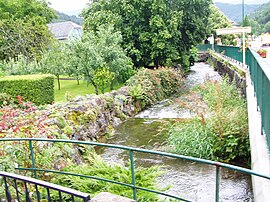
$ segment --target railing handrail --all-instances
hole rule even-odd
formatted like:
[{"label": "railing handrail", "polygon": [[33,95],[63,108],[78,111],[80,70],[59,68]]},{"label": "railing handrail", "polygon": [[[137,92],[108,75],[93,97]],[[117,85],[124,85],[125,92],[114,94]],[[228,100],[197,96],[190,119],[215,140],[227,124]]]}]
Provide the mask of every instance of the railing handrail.
[{"label": "railing handrail", "polygon": [[72,173],[53,170],[40,169],[35,167],[35,161],[32,157],[32,168],[16,168],[19,170],[29,170],[34,171],[34,175],[37,171],[44,172],[50,172],[59,174],[63,174],[76,176],[105,181],[107,182],[119,184],[120,185],[129,187],[133,189],[133,197],[136,202],[137,198],[136,190],[142,190],[158,194],[185,201],[189,201],[182,198],[162,192],[141,187],[136,186],[133,152],[138,152],[151,154],[158,155],[180,159],[191,161],[204,164],[212,165],[216,167],[216,201],[220,200],[219,199],[219,188],[220,172],[220,168],[225,168],[233,170],[247,174],[252,175],[270,180],[270,176],[263,174],[255,172],[252,170],[224,163],[208,160],[187,156],[169,153],[138,148],[131,147],[112,144],[93,142],[73,140],[59,139],[33,138],[2,138],[0,141],[28,141],[29,143],[31,155],[33,158],[34,154],[32,144],[33,141],[40,142],[38,141],[45,142],[63,143],[74,144],[80,144],[92,146],[97,146],[106,147],[125,150],[130,152],[130,156],[132,179],[132,183],[129,184],[101,178],[94,176],[89,176]]},{"label": "railing handrail", "polygon": [[263,58],[261,58],[257,52],[251,49],[249,49],[249,50],[253,56],[255,59],[256,57],[256,59],[265,75],[268,79],[270,82],[270,70],[269,66]]},{"label": "railing handrail", "polygon": [[72,189],[58,185],[47,182],[32,178],[15,174],[2,171],[0,171],[0,176],[5,177],[11,178],[17,180],[18,180],[32,184],[44,187],[44,188],[48,188],[56,191],[60,191],[63,193],[70,194],[77,197],[82,198],[86,201],[89,201],[90,199],[90,195],[86,193],[85,193]]},{"label": "railing handrail", "polygon": [[57,139],[37,138],[2,138],[0,141],[34,141],[57,142],[66,143],[81,144],[95,146],[100,146],[118,149],[122,149],[128,151],[133,151],[137,152],[146,153],[164,156],[180,159],[186,160],[193,161],[200,163],[217,166],[226,168],[234,170],[248,174],[255,175],[259,177],[262,177],[270,180],[270,176],[269,176],[255,172],[249,169],[220,162],[210,160],[202,159],[194,157],[181,155],[170,153],[157,151],[138,148],[113,144],[101,143],[97,142],[83,141],[71,140],[61,139]]}]

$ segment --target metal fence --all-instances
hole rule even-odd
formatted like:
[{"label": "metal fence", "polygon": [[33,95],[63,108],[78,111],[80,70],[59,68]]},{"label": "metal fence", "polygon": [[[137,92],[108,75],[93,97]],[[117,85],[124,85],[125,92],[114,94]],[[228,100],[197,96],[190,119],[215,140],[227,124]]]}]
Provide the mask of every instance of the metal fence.
[{"label": "metal fence", "polygon": [[214,47],[216,52],[220,53],[236,60],[240,62],[244,61],[243,60],[243,54],[242,50],[238,47],[231,46],[215,45]]},{"label": "metal fence", "polygon": [[[114,183],[123,186],[131,188],[133,191],[133,199],[137,202],[137,190],[140,190],[153,193],[158,194],[174,199],[185,201],[189,201],[188,199],[184,199],[179,196],[172,195],[167,193],[146,188],[137,186],[136,181],[136,170],[134,160],[134,153],[143,153],[152,154],[156,155],[169,157],[177,159],[182,159],[194,162],[211,165],[215,167],[216,172],[215,187],[215,201],[217,202],[219,201],[220,185],[220,168],[226,168],[231,170],[238,171],[243,173],[260,177],[270,180],[270,176],[260,174],[248,169],[223,163],[207,160],[186,156],[173,154],[162,152],[135,148],[124,146],[109,144],[99,143],[95,142],[79,141],[68,140],[52,139],[42,139],[34,138],[36,139],[26,138],[4,138],[0,140],[0,142],[28,142],[29,146],[29,150],[32,163],[31,168],[20,167],[16,169],[23,171],[32,171],[37,178],[37,172],[41,172],[61,174],[74,176],[103,181],[110,183]],[[81,145],[98,146],[103,147],[114,148],[124,150],[129,152],[130,168],[131,170],[130,183],[125,183],[111,180],[102,178],[95,176],[90,176],[73,173],[67,172],[62,172],[58,170],[47,170],[43,168],[37,168],[35,161],[36,149],[39,149],[33,147],[33,142],[45,142],[60,143]]]},{"label": "metal fence", "polygon": [[[262,131],[266,136],[269,152],[270,150],[270,70],[269,65],[265,62],[263,58],[258,55],[254,50],[248,49],[246,52],[246,63],[249,67],[252,82],[254,86],[255,94],[257,99],[258,109],[261,113]],[[243,61],[243,55],[242,51],[239,47],[214,45],[214,47],[216,52],[227,56],[241,62]],[[206,45],[201,45],[197,46],[199,51],[205,51],[205,49],[209,49],[209,44],[204,44]]]},{"label": "metal fence", "polygon": [[[5,195],[5,200],[9,202],[16,201],[20,202],[21,201],[32,202],[34,198],[39,202],[44,198],[49,202],[57,200],[58,201],[63,201],[63,199],[62,194],[66,194],[70,196],[72,202],[76,201],[74,200],[78,198],[79,198],[84,202],[89,202],[90,200],[90,195],[85,193],[80,192],[72,189],[67,188],[39,180],[27,177],[0,171],[0,175],[3,179],[4,183],[3,192],[4,190],[6,197]],[[57,191],[58,195],[57,199],[52,199],[51,196],[51,192],[52,190]],[[36,193],[34,197],[29,193],[31,192],[29,186],[32,186],[30,185],[34,185],[35,193]],[[40,190],[41,188],[46,189],[46,196],[41,197]],[[23,190],[19,190],[19,186],[17,185],[22,183],[23,185]],[[0,197],[0,201],[3,201],[4,199]],[[12,195],[13,191],[15,195]]]},{"label": "metal fence", "polygon": [[262,128],[262,132],[266,135],[267,138],[268,148],[270,151],[270,69],[269,64],[266,63],[263,58],[258,55],[255,51],[249,49],[247,52],[247,64],[249,67],[252,82],[254,86],[255,95],[257,99],[258,109],[261,113]]}]

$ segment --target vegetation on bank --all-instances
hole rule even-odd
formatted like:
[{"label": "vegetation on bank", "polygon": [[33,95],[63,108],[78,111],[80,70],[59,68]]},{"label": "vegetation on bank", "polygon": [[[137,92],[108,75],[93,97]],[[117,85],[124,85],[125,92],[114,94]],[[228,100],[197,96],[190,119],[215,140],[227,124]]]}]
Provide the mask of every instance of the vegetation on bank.
[{"label": "vegetation on bank", "polygon": [[[196,117],[183,123],[176,123],[169,128],[169,143],[172,147],[172,151],[179,154],[209,159],[226,162],[235,162],[233,161],[248,162],[250,159],[250,154],[248,130],[248,120],[246,103],[243,97],[240,96],[235,86],[231,83],[230,85],[226,79],[220,83],[218,82],[208,81],[196,89],[196,93],[203,97],[197,99],[197,106],[189,108],[198,115]],[[202,102],[206,103],[207,106],[202,106]]]},{"label": "vegetation on bank", "polygon": [[[130,85],[116,91],[104,95],[83,97],[77,101],[73,100],[62,105],[61,104],[45,107],[46,106],[38,107],[28,102],[23,101],[21,97],[14,99],[5,94],[0,94],[2,102],[0,109],[0,138],[6,138],[19,137],[26,138],[37,138],[39,137],[57,139],[78,139],[82,140],[97,139],[98,135],[104,135],[107,130],[112,128],[115,120],[124,120],[130,116],[141,110],[146,106],[164,99],[169,96],[180,88],[182,81],[182,73],[172,68],[161,68],[157,70],[153,70],[141,69],[129,82]],[[69,172],[75,172],[79,174],[87,174],[117,180],[119,180],[124,183],[130,182],[130,167],[122,165],[109,165],[94,154],[94,151],[84,147],[78,147],[67,144],[54,143],[52,144],[43,142],[34,144],[36,154],[35,159],[37,168],[53,169]],[[116,185],[87,180],[79,178],[67,176],[62,176],[45,173],[40,173],[39,179],[49,181],[80,190],[84,192],[94,193],[101,190],[108,191],[125,196],[132,197],[132,189],[120,187]],[[10,143],[0,143],[0,169],[15,172],[15,167],[23,167],[30,168],[32,164],[29,156],[30,152],[28,143],[23,143],[14,142]],[[155,186],[155,178],[160,175],[160,170],[156,167],[151,167],[146,169],[140,168],[136,168],[137,172],[137,185],[157,190]],[[139,192],[139,201],[157,201],[156,195],[149,193]],[[31,172],[25,172],[24,175],[31,175]],[[154,95],[155,92],[159,92],[158,96]],[[93,137],[89,136],[93,133]]]}]

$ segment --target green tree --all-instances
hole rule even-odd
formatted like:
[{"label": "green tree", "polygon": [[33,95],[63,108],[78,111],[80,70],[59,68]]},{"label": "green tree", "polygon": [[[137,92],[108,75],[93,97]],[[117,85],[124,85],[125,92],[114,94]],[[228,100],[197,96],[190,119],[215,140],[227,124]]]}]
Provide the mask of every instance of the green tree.
[{"label": "green tree", "polygon": [[114,79],[115,75],[114,73],[110,71],[108,67],[106,69],[106,67],[104,68],[99,68],[95,71],[93,79],[96,84],[101,88],[101,92],[104,93],[106,87],[108,87],[108,86],[112,81]]},{"label": "green tree", "polygon": [[18,55],[22,55],[26,57],[28,61],[35,58],[40,59],[43,50],[48,48],[48,44],[51,42],[52,38],[51,34],[50,34],[46,25],[49,22],[56,16],[53,10],[49,8],[47,2],[43,0],[0,0],[0,60],[17,59]]},{"label": "green tree", "polygon": [[[133,65],[130,58],[127,57],[125,52],[120,45],[122,38],[121,34],[119,32],[115,32],[113,28],[111,26],[107,27],[99,27],[95,33],[93,32],[85,33],[81,41],[74,41],[70,44],[71,50],[70,54],[72,63],[71,67],[76,68],[80,75],[84,75],[86,80],[94,86],[96,94],[98,94],[100,82],[97,82],[98,78],[102,77],[105,83],[104,74],[109,77],[105,79],[109,81],[119,82],[123,82],[131,76],[132,70]],[[97,76],[103,68],[104,68],[110,71],[110,73],[102,74],[102,76]],[[112,73],[115,77],[111,78]]]},{"label": "green tree", "polygon": [[88,8],[84,10],[83,15],[85,19],[85,33],[90,30],[95,32],[100,25],[107,24],[112,24],[118,32],[119,30],[123,37],[122,47],[126,50],[128,55],[132,60],[136,67],[152,65],[158,66],[161,65],[174,65],[183,61],[191,48],[193,46],[200,42],[206,37],[207,29],[206,25],[208,20],[210,0],[195,0],[191,1],[181,0],[172,1],[164,0],[100,0],[92,3]]},{"label": "green tree", "polygon": [[250,26],[250,21],[248,16],[246,14],[245,16],[243,26]]},{"label": "green tree", "polygon": [[60,75],[62,75],[66,73],[66,67],[68,62],[68,58],[64,46],[61,44],[56,42],[50,46],[50,49],[46,52],[44,54],[39,64],[39,68],[42,73],[49,73],[55,75],[57,79],[58,83],[58,89],[59,91],[61,87],[60,84]]},{"label": "green tree", "polygon": [[11,18],[16,19],[22,19],[26,18],[27,19],[38,16],[44,18],[46,22],[47,23],[51,21],[52,19],[56,18],[56,14],[54,10],[52,8],[48,7],[48,2],[45,0],[1,0],[0,3],[0,19],[7,19]]},{"label": "green tree", "polygon": [[260,35],[261,33],[269,31],[269,29],[267,29],[268,25],[266,25],[270,20],[270,2],[269,2],[262,5],[253,13],[248,16],[250,20],[250,22],[252,29],[252,33],[256,35]]},{"label": "green tree", "polygon": [[[232,25],[228,18],[221,12],[219,8],[217,8],[213,3],[210,7],[211,13],[209,19],[208,25],[209,29],[209,35],[214,33],[214,37],[217,38],[216,31],[216,29],[223,28],[228,28],[232,27]],[[218,36],[221,38],[222,42],[224,45],[228,45],[233,44],[235,39],[234,35],[224,35],[222,36]]]},{"label": "green tree", "polygon": [[8,19],[0,20],[0,60],[17,59],[19,55],[24,55],[29,61],[35,58],[40,59],[41,56],[44,49],[47,49],[48,45],[52,40],[52,36],[49,32],[44,19],[37,16],[38,17],[32,17],[27,20],[19,19],[14,19],[12,18]]},{"label": "green tree", "polygon": [[263,28],[263,32],[270,32],[270,21],[266,23]]}]

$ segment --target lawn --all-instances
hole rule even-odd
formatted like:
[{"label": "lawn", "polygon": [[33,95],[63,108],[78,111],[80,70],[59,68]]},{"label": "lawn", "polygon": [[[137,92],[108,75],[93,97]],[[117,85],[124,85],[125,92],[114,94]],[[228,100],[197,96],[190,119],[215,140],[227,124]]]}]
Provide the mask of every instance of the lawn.
[{"label": "lawn", "polygon": [[[59,91],[58,88],[57,81],[55,78],[54,85],[54,90],[55,102],[66,102],[66,97],[65,95],[67,94],[72,97],[76,97],[77,95],[81,95],[83,96],[87,94],[94,94],[95,92],[95,90],[93,86],[91,85],[87,86],[87,82],[82,80],[80,81],[80,85],[77,85],[77,81],[75,80],[60,80],[61,89]],[[120,85],[117,85],[116,84],[115,89],[117,89],[124,85],[122,84],[118,84]],[[110,91],[109,88],[105,90],[106,92]]]}]

